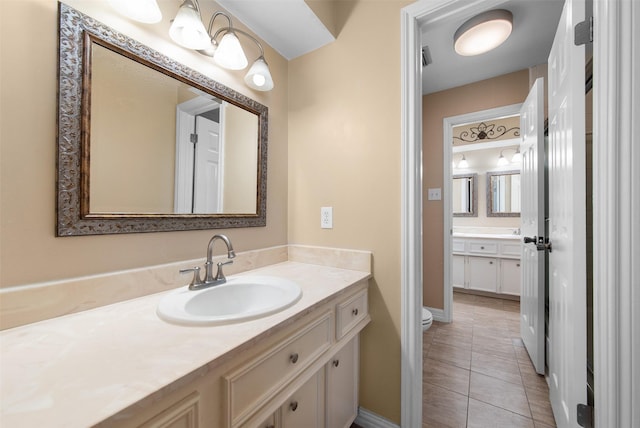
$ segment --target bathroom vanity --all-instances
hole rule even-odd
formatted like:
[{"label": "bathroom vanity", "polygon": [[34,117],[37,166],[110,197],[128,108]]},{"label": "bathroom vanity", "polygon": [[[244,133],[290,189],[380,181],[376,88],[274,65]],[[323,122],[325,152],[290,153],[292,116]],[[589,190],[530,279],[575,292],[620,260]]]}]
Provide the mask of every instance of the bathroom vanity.
[{"label": "bathroom vanity", "polygon": [[60,427],[83,426],[119,427],[349,427],[357,415],[359,355],[359,333],[370,320],[367,303],[368,272],[288,261],[239,274],[269,275],[295,281],[302,288],[302,297],[292,306],[272,315],[244,322],[206,327],[176,325],[160,320],[155,312],[164,292],[7,330],[1,333],[3,369],[1,421],[8,426],[37,426]]},{"label": "bathroom vanity", "polygon": [[520,296],[521,279],[520,274],[520,258],[521,250],[520,235],[498,234],[492,234],[454,233],[452,244],[452,283],[455,288],[516,296]]}]

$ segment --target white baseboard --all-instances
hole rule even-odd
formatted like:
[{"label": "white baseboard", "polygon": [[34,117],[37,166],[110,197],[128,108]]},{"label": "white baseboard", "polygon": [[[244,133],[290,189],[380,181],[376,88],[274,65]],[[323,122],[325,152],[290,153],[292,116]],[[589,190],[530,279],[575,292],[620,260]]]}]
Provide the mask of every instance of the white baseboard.
[{"label": "white baseboard", "polygon": [[426,307],[432,314],[434,322],[435,321],[444,322],[448,322],[446,320],[445,314],[443,309],[432,308],[430,307]]},{"label": "white baseboard", "polygon": [[359,407],[358,411],[358,415],[354,422],[364,428],[399,428],[399,426],[388,420],[366,409]]}]

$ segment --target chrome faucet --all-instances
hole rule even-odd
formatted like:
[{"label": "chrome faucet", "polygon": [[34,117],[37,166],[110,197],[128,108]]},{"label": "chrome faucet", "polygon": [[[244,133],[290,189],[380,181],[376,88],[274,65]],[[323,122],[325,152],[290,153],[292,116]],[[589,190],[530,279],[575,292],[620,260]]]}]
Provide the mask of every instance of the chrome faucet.
[{"label": "chrome faucet", "polygon": [[[220,234],[216,234],[210,239],[207,249],[207,257],[205,265],[205,277],[203,281],[200,276],[200,267],[180,270],[180,274],[191,272],[193,272],[193,278],[189,286],[189,290],[197,290],[225,283],[226,281],[222,268],[225,265],[232,264],[235,257],[235,252],[231,243],[227,236]],[[227,250],[227,256],[229,260],[217,263],[217,271],[214,278],[212,271],[213,265],[213,246],[216,240],[221,240],[226,244]]]}]

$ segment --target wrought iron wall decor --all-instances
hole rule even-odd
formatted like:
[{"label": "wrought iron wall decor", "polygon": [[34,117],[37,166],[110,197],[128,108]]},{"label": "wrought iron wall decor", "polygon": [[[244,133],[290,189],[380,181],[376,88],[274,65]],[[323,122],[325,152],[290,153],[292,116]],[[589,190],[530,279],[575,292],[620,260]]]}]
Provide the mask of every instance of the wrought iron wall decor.
[{"label": "wrought iron wall decor", "polygon": [[466,130],[462,131],[459,136],[453,136],[453,143],[455,146],[457,139],[460,142],[469,143],[473,143],[496,140],[509,135],[513,138],[520,137],[520,128],[519,126],[508,128],[503,125],[496,125],[496,123],[490,123],[480,122],[477,126],[473,126]]}]

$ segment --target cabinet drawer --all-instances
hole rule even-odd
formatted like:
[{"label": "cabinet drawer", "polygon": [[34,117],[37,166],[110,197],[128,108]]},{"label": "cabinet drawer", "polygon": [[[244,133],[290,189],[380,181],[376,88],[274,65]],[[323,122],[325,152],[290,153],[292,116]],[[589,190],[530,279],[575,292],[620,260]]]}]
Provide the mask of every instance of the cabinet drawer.
[{"label": "cabinet drawer", "polygon": [[339,340],[368,315],[368,297],[367,290],[365,289],[342,302],[337,305],[336,322],[336,334],[337,340]]},{"label": "cabinet drawer", "polygon": [[504,255],[516,256],[520,257],[521,253],[521,246],[519,242],[511,242],[507,243],[502,243],[501,246],[501,254]]},{"label": "cabinet drawer", "polygon": [[497,243],[493,242],[469,242],[469,253],[485,254],[489,254],[493,255],[497,254]]},{"label": "cabinet drawer", "polygon": [[241,425],[247,417],[275,394],[287,383],[312,363],[326,350],[331,346],[333,334],[333,311],[328,311],[320,317],[294,333],[268,351],[231,373],[225,376],[228,401],[227,416],[230,426],[235,427]]},{"label": "cabinet drawer", "polygon": [[452,252],[457,253],[464,253],[465,251],[465,240],[453,239],[452,242]]}]

